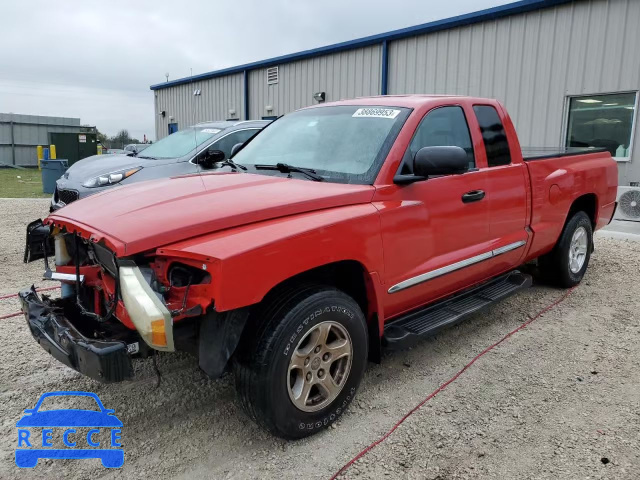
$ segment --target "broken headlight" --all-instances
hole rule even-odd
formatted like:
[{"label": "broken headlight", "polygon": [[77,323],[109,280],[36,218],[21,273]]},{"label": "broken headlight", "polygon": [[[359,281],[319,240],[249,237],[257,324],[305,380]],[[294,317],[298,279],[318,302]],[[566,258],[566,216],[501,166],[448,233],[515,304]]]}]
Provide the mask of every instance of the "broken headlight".
[{"label": "broken headlight", "polygon": [[99,187],[103,186],[116,184],[127,178],[142,169],[142,167],[132,167],[134,168],[125,169],[113,172],[103,174],[91,179],[84,182],[83,186],[88,188]]},{"label": "broken headlight", "polygon": [[121,266],[119,275],[121,295],[126,309],[129,316],[143,340],[152,348],[163,351],[174,351],[172,318],[169,311],[145,279],[139,267],[133,267]]}]

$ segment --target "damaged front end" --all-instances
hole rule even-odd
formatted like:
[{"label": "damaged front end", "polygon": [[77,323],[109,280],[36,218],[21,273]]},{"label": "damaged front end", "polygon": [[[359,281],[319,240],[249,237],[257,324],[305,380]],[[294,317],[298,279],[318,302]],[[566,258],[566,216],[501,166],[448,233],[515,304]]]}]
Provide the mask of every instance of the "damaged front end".
[{"label": "damaged front end", "polygon": [[[32,286],[30,290],[20,291],[19,296],[32,335],[45,350],[62,363],[93,379],[104,382],[118,382],[132,377],[132,366],[129,351],[131,344],[127,344],[127,332],[117,332],[112,331],[107,334],[112,340],[92,339],[94,327],[98,327],[87,322],[82,325],[84,332],[82,332],[68,319],[77,317],[80,313],[74,301],[68,298],[53,300],[46,297],[40,298]],[[101,325],[102,331],[110,326]],[[123,340],[116,340],[119,336]]]},{"label": "damaged front end", "polygon": [[[41,258],[44,262],[44,280],[61,281],[61,299],[40,298],[33,288],[20,292],[22,307],[33,335],[41,346],[64,364],[94,379],[105,382],[121,381],[132,376],[131,356],[137,354],[147,356],[155,350],[171,352],[179,349],[198,355],[200,331],[203,321],[216,314],[213,310],[210,273],[200,260],[168,258],[153,252],[119,259],[113,250],[87,232],[54,222],[44,223],[39,220],[28,225],[24,260],[28,262]],[[54,271],[49,267],[52,259],[55,264]]]}]

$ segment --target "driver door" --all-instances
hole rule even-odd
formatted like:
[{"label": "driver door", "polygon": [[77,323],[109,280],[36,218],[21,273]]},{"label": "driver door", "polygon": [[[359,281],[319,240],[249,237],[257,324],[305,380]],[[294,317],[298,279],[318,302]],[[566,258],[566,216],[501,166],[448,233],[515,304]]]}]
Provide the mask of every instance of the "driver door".
[{"label": "driver door", "polygon": [[381,209],[385,270],[385,317],[392,317],[452,293],[482,279],[483,275],[482,255],[490,250],[489,209],[488,202],[479,193],[487,190],[487,170],[478,168],[464,108],[455,104],[429,110],[419,125],[407,150],[399,173],[412,175],[413,157],[420,148],[430,146],[459,146],[467,152],[470,170],[463,174],[430,177],[426,180],[404,185],[394,185],[396,201]]}]

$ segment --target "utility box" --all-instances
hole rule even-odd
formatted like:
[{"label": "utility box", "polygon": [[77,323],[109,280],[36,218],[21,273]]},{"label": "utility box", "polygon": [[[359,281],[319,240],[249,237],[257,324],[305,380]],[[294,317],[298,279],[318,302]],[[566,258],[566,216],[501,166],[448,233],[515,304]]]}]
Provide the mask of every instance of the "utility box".
[{"label": "utility box", "polygon": [[69,166],[82,159],[97,154],[97,137],[96,133],[83,133],[85,132],[69,133],[50,133],[50,144],[55,145],[58,157],[67,159]]}]

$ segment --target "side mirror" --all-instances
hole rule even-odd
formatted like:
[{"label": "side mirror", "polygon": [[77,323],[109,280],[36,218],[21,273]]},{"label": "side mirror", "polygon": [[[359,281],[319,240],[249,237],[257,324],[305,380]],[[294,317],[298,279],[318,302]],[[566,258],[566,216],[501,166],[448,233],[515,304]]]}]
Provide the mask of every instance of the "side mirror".
[{"label": "side mirror", "polygon": [[244,144],[245,143],[236,143],[232,148],[230,154],[230,158],[234,158],[232,157],[241,149]]},{"label": "side mirror", "polygon": [[414,175],[420,176],[425,178],[434,175],[442,175],[461,174],[467,172],[469,168],[469,160],[465,150],[457,146],[433,146],[421,148],[415,155],[414,160]]},{"label": "side mirror", "polygon": [[223,161],[226,157],[224,153],[220,150],[211,147],[199,155],[196,163],[204,168],[213,168],[215,163]]}]

